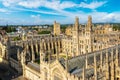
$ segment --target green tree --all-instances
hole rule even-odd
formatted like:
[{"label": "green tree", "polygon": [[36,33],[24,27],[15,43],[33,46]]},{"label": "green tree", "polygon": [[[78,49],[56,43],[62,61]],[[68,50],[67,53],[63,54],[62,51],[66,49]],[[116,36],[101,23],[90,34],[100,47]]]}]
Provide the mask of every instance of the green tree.
[{"label": "green tree", "polygon": [[42,32],[38,32],[38,34],[50,34],[52,32],[50,31],[40,31]]}]

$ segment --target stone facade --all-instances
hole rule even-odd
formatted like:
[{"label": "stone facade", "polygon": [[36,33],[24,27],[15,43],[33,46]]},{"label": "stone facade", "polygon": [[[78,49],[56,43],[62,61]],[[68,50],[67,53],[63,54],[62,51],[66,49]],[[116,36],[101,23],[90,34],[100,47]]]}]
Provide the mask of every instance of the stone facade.
[{"label": "stone facade", "polygon": [[[112,25],[107,24],[105,25],[97,25],[97,27],[94,27],[93,23],[92,25],[92,17],[90,16],[89,15],[87,24],[83,27],[83,25],[79,25],[79,20],[77,17],[75,20],[75,25],[74,23],[73,27],[71,27],[67,28],[66,33],[66,34],[65,38],[62,39],[63,51],[63,53],[69,52],[69,54],[75,56],[88,53],[90,52],[99,50],[113,46],[118,43],[120,43],[120,32],[116,31],[113,31],[112,29]],[[70,34],[71,33],[73,34]]]},{"label": "stone facade", "polygon": [[18,41],[13,41],[12,39],[18,35],[11,36],[8,36],[8,40],[5,46],[1,41],[0,46],[0,57],[3,58],[7,59],[11,66],[11,67],[15,68],[18,72],[23,72],[23,76],[29,80],[115,80],[119,80],[120,78],[120,49],[120,32],[116,31],[113,31],[111,25],[106,25],[100,26],[99,24],[96,28],[92,23],[92,17],[90,16],[89,15],[87,24],[83,26],[84,25],[79,24],[79,18],[77,17],[75,18],[75,22],[73,26],[69,28],[68,33],[70,33],[66,35],[62,35],[60,29],[60,24],[55,22],[54,23],[54,31],[53,35],[49,34],[50,35],[27,35],[27,34],[19,36],[19,37],[23,37],[23,39]]},{"label": "stone facade", "polygon": [[[119,68],[120,65],[119,62],[120,57],[119,59],[120,54],[118,53],[120,49],[120,45],[117,45],[110,48],[104,49],[96,52],[92,52],[87,55],[83,55],[71,58],[72,59],[67,59],[68,54],[66,57],[66,60],[57,59],[54,62],[44,61],[44,57],[42,55],[45,53],[40,53],[40,65],[35,65],[35,63],[33,63],[29,62],[28,64],[24,64],[24,70],[25,68],[24,77],[25,77],[29,79],[36,80],[34,79],[41,80],[117,80],[115,79],[119,80],[120,79]],[[31,73],[31,77],[27,77],[30,76]]]}]

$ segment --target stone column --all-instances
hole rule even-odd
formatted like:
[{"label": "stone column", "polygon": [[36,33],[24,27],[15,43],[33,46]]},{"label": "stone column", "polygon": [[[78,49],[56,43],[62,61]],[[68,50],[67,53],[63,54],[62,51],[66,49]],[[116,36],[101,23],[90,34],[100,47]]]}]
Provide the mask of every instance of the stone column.
[{"label": "stone column", "polygon": [[52,40],[51,44],[51,48],[53,54],[54,52],[54,42]]},{"label": "stone column", "polygon": [[36,52],[38,55],[38,44],[36,43],[35,42]]},{"label": "stone column", "polygon": [[94,80],[98,80],[97,77],[97,66],[96,57],[96,53],[94,53]]},{"label": "stone column", "polygon": [[23,71],[23,75],[24,79],[26,74],[24,73],[26,73],[25,70],[25,55],[26,51],[25,50],[22,54],[22,63]]},{"label": "stone column", "polygon": [[58,50],[59,54],[61,50],[60,47],[60,41],[58,41]]},{"label": "stone column", "polygon": [[85,64],[87,70],[88,66],[88,58],[86,53],[86,57],[85,61],[86,65]]},{"label": "stone column", "polygon": [[57,54],[57,50],[58,46],[57,48],[57,43],[55,41],[55,50]]},{"label": "stone column", "polygon": [[118,46],[117,44],[116,51],[116,56],[115,54],[116,58],[115,56],[116,60],[115,58],[116,62],[115,60],[116,66],[117,68],[118,66],[118,55],[119,57],[118,52]]},{"label": "stone column", "polygon": [[[43,42],[41,40],[40,45],[40,50],[44,50],[43,49]],[[40,52],[41,52],[42,51],[40,51]]]},{"label": "stone column", "polygon": [[120,67],[118,66],[118,62],[119,64],[118,59],[119,61],[118,56],[119,56],[118,53],[119,55],[118,50],[118,45],[116,46],[116,50],[115,61],[115,77],[117,77],[117,69],[116,68]]},{"label": "stone column", "polygon": [[36,61],[35,60],[35,56],[33,48],[33,45],[31,43],[31,47],[32,57],[32,62]]},{"label": "stone column", "polygon": [[114,80],[114,72],[115,74],[114,69],[114,57],[113,53],[113,49],[112,47],[111,56],[111,67],[110,65],[111,69],[111,80]]},{"label": "stone column", "polygon": [[68,51],[66,54],[66,62],[65,67],[66,65],[66,71],[68,71]]},{"label": "stone column", "polygon": [[52,41],[51,43],[52,51],[54,48],[53,42]]},{"label": "stone column", "polygon": [[100,57],[100,62],[101,68],[102,70],[103,63],[103,59],[102,52],[101,50]]},{"label": "stone column", "polygon": [[43,42],[44,46],[44,50],[46,50],[46,42]]},{"label": "stone column", "polygon": [[109,80],[109,66],[108,59],[109,61],[108,53],[108,49],[106,49],[106,80]]},{"label": "stone column", "polygon": [[59,58],[59,54],[58,56],[59,52],[58,54],[58,49],[56,49],[57,53],[56,51],[56,60],[60,59]]},{"label": "stone column", "polygon": [[29,50],[28,44],[26,44],[26,50]]},{"label": "stone column", "polygon": [[48,51],[50,51],[50,42],[48,42]]},{"label": "stone column", "polygon": [[67,50],[66,57],[65,65],[66,71],[66,80],[68,80],[68,75],[67,77],[68,69],[68,52]]},{"label": "stone column", "polygon": [[50,64],[51,60],[51,53],[52,52],[48,51],[48,61]]},{"label": "stone column", "polygon": [[85,71],[85,67],[83,65],[83,79],[81,80],[86,80],[86,77],[85,74],[86,76]]}]

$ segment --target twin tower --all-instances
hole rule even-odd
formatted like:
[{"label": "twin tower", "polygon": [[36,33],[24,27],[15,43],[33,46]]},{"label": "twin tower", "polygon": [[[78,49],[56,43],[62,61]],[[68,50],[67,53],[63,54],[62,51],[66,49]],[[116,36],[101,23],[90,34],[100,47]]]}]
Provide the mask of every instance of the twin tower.
[{"label": "twin tower", "polygon": [[[72,51],[74,57],[75,56],[76,56],[84,53],[81,48],[80,46],[85,45],[83,46],[88,46],[88,49],[86,49],[87,52],[91,52],[92,50],[92,39],[91,35],[92,31],[92,17],[90,16],[88,16],[88,21],[86,25],[85,26],[84,30],[80,30],[78,29],[82,27],[80,27],[81,25],[79,23],[79,18],[77,17],[75,18],[75,22],[72,32],[72,47],[73,51],[72,49],[73,53]],[[81,41],[84,41],[82,40],[87,41],[89,42],[87,43],[88,42],[84,43],[86,42],[80,44]],[[83,37],[80,36],[81,33],[85,36]]]},{"label": "twin tower", "polygon": [[[86,30],[91,31],[92,29],[92,17],[90,16],[88,16],[88,22],[87,20]],[[77,16],[75,19],[75,23],[74,28],[75,30],[79,30],[79,18]]]},{"label": "twin tower", "polygon": [[[53,28],[54,26],[53,33],[55,35],[59,35],[61,33],[60,24],[55,21],[54,22]],[[87,26],[86,30],[91,31],[92,29],[92,17],[90,16],[88,16],[88,19]],[[75,24],[74,27],[75,25],[74,29],[76,30],[79,30],[79,18],[77,16],[75,19]]]}]

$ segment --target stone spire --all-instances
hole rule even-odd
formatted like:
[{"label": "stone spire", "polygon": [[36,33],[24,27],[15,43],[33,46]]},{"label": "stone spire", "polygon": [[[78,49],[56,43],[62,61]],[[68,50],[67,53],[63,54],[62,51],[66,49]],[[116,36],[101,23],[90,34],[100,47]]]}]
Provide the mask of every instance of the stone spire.
[{"label": "stone spire", "polygon": [[108,54],[108,50],[106,48],[106,80],[109,80],[109,63],[108,62],[109,58]]},{"label": "stone spire", "polygon": [[86,70],[88,67],[88,57],[86,53],[85,62]]},{"label": "stone spire", "polygon": [[56,21],[54,21],[54,24],[56,24]]},{"label": "stone spire", "polygon": [[118,67],[118,59],[119,61],[118,56],[118,44],[116,47],[116,56],[115,54],[116,58],[116,67]]},{"label": "stone spire", "polygon": [[58,48],[56,48],[56,60],[60,59],[59,58],[59,55]]},{"label": "stone spire", "polygon": [[79,26],[79,19],[76,15],[75,22],[75,30],[77,30],[78,32]]},{"label": "stone spire", "polygon": [[67,50],[66,57],[66,61],[65,65],[66,67],[66,71],[68,71],[68,52]]},{"label": "stone spire", "polygon": [[21,50],[17,49],[17,57],[19,61],[21,59],[20,55],[20,51]]},{"label": "stone spire", "polygon": [[94,77],[95,79],[93,80],[97,80],[97,66],[96,57],[96,53],[94,53]]},{"label": "stone spire", "polygon": [[114,51],[113,53],[114,49],[112,47],[111,52],[111,66],[110,64],[111,68],[111,71],[110,69],[111,73],[111,80],[114,80],[114,75],[115,77],[114,71],[115,73],[114,69],[115,71],[114,66]]},{"label": "stone spire", "polygon": [[32,58],[32,62],[36,61],[35,60],[35,55],[33,47],[32,43],[33,45],[33,41],[30,42],[31,50]]},{"label": "stone spire", "polygon": [[81,80],[86,80],[85,71],[85,66],[83,66],[83,79]]},{"label": "stone spire", "polygon": [[50,64],[51,60],[51,53],[52,52],[48,51],[48,61]]},{"label": "stone spire", "polygon": [[101,67],[102,69],[103,63],[103,57],[102,53],[103,55],[102,50],[100,54],[100,59]]},{"label": "stone spire", "polygon": [[92,18],[89,14],[88,19],[87,26],[87,30],[91,31],[92,29]]},{"label": "stone spire", "polygon": [[40,51],[40,62],[41,64],[44,60],[45,62],[45,53],[44,55],[42,48]]}]

